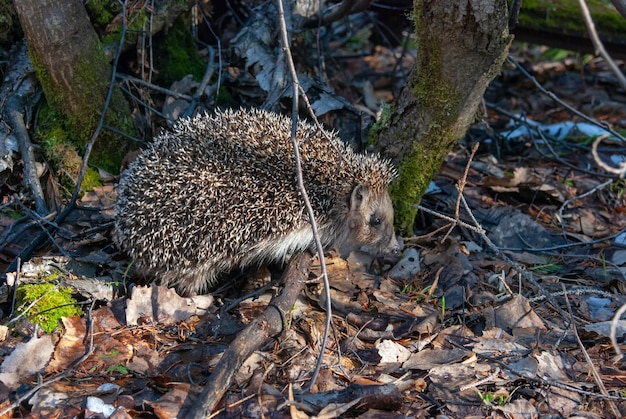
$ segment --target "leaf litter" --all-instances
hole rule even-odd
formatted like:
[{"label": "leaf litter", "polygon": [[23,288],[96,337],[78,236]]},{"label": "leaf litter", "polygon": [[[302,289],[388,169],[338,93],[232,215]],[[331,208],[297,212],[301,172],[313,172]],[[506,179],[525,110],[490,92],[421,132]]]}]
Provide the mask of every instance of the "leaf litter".
[{"label": "leaf litter", "polygon": [[[461,209],[459,219],[470,224],[473,218],[487,231],[485,236],[427,212],[420,212],[414,237],[406,237],[404,259],[382,262],[355,252],[346,260],[333,256],[328,262],[333,309],[332,338],[323,356],[324,366],[313,393],[299,394],[314,367],[325,322],[324,297],[319,284],[312,281],[291,312],[291,327],[273,344],[253,354],[236,374],[235,384],[222,401],[221,417],[334,417],[347,413],[355,417],[426,417],[439,414],[454,417],[602,417],[626,413],[624,360],[610,346],[611,320],[623,303],[626,268],[626,204],[623,180],[610,179],[594,166],[590,140],[603,134],[596,125],[581,122],[536,90],[511,66],[488,89],[487,123],[476,124],[444,164],[422,206],[453,217],[458,197],[457,182],[470,164],[463,195],[471,212]],[[57,245],[73,258],[43,255],[22,268],[21,281],[42,281],[55,272],[61,285],[73,287],[80,302],[99,302],[82,317],[65,317],[55,333],[44,334],[24,316],[4,331],[0,370],[0,409],[5,409],[18,397],[31,390],[32,396],[17,409],[26,416],[183,417],[223,352],[238,331],[264,308],[278,285],[270,283],[266,292],[238,302],[221,295],[183,299],[164,287],[131,285],[126,277],[127,262],[113,251],[108,240],[115,190],[109,184],[84,195],[83,206],[99,211],[78,211],[64,223]],[[590,62],[584,76],[568,57],[558,65],[541,60],[537,49],[520,47],[513,54],[539,78],[542,84],[575,107],[617,127],[626,127],[626,100],[600,62]],[[609,138],[597,150],[605,161],[616,166],[625,158],[625,147]],[[367,65],[387,67],[385,51],[364,60]],[[624,350],[625,320],[616,323],[618,345]],[[480,138],[481,148],[472,160],[469,149]],[[530,274],[541,288],[527,281],[523,273]],[[3,216],[0,224],[4,230],[12,224]],[[267,283],[269,274],[261,271],[259,281]],[[94,281],[107,284],[106,291],[92,285]],[[389,95],[384,88],[374,89],[379,96]],[[64,373],[63,380],[45,382]]]}]

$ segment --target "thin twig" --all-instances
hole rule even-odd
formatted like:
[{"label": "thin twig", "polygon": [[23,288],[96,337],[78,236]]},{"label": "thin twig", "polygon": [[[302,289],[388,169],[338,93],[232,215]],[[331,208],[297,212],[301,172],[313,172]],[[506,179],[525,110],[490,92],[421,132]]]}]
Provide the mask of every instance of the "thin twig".
[{"label": "thin twig", "polygon": [[123,85],[120,85],[120,89],[134,100],[139,104],[154,114],[158,116],[166,121],[171,122],[176,121],[171,117],[165,114],[159,110],[147,103],[141,98],[136,96],[131,90],[127,88]]},{"label": "thin twig", "polygon": [[472,225],[445,215],[441,214],[418,205],[417,208],[420,210],[457,224],[464,228],[468,228],[478,234],[487,245],[491,249],[500,257],[524,277],[529,282],[536,288],[539,290],[561,315],[565,319],[569,318],[566,314],[560,307],[556,301],[542,285],[537,282],[531,274],[511,259],[496,246],[487,235],[485,230],[476,219],[473,214],[463,195],[460,194],[464,208],[472,220],[475,225]]},{"label": "thin twig", "polygon": [[[608,396],[608,392],[594,364],[584,346],[584,345],[579,336],[576,329],[575,320],[572,312],[571,305],[567,296],[567,291],[565,285],[561,284],[563,290],[568,311],[570,318],[570,326],[579,346],[580,351],[582,352],[596,384],[603,395]],[[617,418],[621,417],[621,414],[612,400],[607,400],[607,402],[611,408],[613,415]]]},{"label": "thin twig", "polygon": [[196,92],[193,97],[194,99],[199,101],[212,77],[215,71],[214,61],[215,59],[215,53],[214,49],[210,46],[207,47],[208,55],[208,59],[207,57],[208,62],[206,70],[202,80]]},{"label": "thin twig", "polygon": [[465,167],[463,175],[457,184],[458,194],[455,205],[455,217],[458,219],[460,215],[460,208],[461,196],[467,183],[467,179],[472,162],[477,151],[481,143],[477,142],[472,146],[470,155],[467,163]]},{"label": "thin twig", "polygon": [[588,116],[562,100],[558,96],[544,88],[525,68],[509,55],[506,60],[512,64],[543,93],[575,115],[592,124],[604,129],[620,140],[622,142],[626,144],[626,138],[606,124],[600,122],[593,118]]},{"label": "thin twig", "polygon": [[207,59],[207,64],[203,78],[194,95],[193,95],[191,103],[187,107],[182,116],[184,118],[191,116],[195,111],[198,103],[201,99],[204,94],[206,88],[215,70],[214,62],[215,54],[213,48],[209,47],[208,48],[209,55]]},{"label": "thin twig", "polygon": [[317,249],[323,279],[325,287],[326,303],[326,325],[318,359],[310,381],[307,387],[310,392],[321,369],[322,361],[328,339],[332,314],[330,290],[324,255],[323,247],[319,235],[314,213],[304,184],[299,151],[299,146],[296,140],[296,136],[298,115],[298,99],[301,88],[298,79],[290,49],[290,45],[282,0],[276,0],[281,36],[286,60],[293,84],[292,117],[293,122],[292,124],[291,139],[294,149],[295,165],[298,187],[306,207]]},{"label": "thin twig", "polygon": [[595,49],[596,54],[599,54],[607,63],[617,78],[621,85],[622,89],[626,90],[626,78],[622,72],[607,52],[598,35],[588,7],[584,0],[577,0],[589,35]]},{"label": "thin twig", "polygon": [[617,175],[622,179],[626,174],[626,162],[621,162],[619,168],[616,168],[609,166],[602,161],[598,154],[597,150],[598,144],[608,138],[608,134],[599,136],[593,143],[592,146],[592,155],[595,161],[600,167],[606,171]]},{"label": "thin twig", "polygon": [[500,372],[500,368],[496,367],[494,371],[495,372],[490,373],[488,376],[473,382],[459,387],[459,391],[465,391],[472,388],[475,388],[486,383],[493,381],[497,377]]},{"label": "thin twig", "polygon": [[[17,267],[15,275],[15,280],[13,285],[16,290],[20,284],[21,277],[21,273],[22,265],[21,260],[18,255],[17,262]],[[12,294],[11,303],[11,310],[8,318],[12,318],[15,312],[15,307],[17,300],[17,293],[13,292]]]},{"label": "thin twig", "polygon": [[[572,295],[578,296],[587,295],[593,295],[611,299],[616,297],[616,295],[609,292],[589,287],[577,287],[569,290],[567,294]],[[546,297],[542,295],[536,297],[528,298],[528,302],[535,303],[541,301]],[[549,294],[555,297],[560,296],[565,296],[566,293],[560,291],[556,291]]]},{"label": "thin twig", "polygon": [[[568,317],[566,314],[556,301],[542,285],[537,282],[531,273],[523,268],[511,259],[496,246],[489,238],[486,234],[484,229],[482,229],[481,237],[493,251],[503,259],[544,295],[545,295],[548,302],[553,305],[553,306],[566,321]],[[472,219],[475,225],[479,226],[480,225],[473,214],[463,195],[461,195],[463,204],[466,210]]]},{"label": "thin twig", "polygon": [[[215,84],[215,95],[217,100],[217,95],[220,90],[222,78],[222,72],[223,68],[222,55],[221,41],[220,37],[216,34],[211,25],[209,20],[203,13],[202,17],[208,30],[210,31],[214,38],[217,45],[218,70],[217,73],[217,80]],[[214,48],[207,44],[207,48]]]},{"label": "thin twig", "polygon": [[147,87],[157,92],[179,99],[185,100],[191,102],[193,99],[193,97],[189,95],[177,92],[171,90],[140,79],[132,76],[119,73],[115,74],[116,79],[117,78],[124,81],[131,82]]},{"label": "thin twig", "polygon": [[617,310],[611,322],[610,331],[610,337],[612,345],[616,353],[616,355],[612,361],[616,363],[622,360],[622,352],[617,342],[616,333],[617,329],[617,325],[621,317],[626,311],[626,303]]},{"label": "thin twig", "polygon": [[[455,209],[454,216],[456,220],[460,220],[460,206],[462,194],[467,182],[467,178],[471,164],[480,144],[481,143],[477,142],[473,145],[470,156],[466,165],[463,175],[457,184],[457,189],[458,193],[455,205]],[[457,223],[453,223],[450,227],[447,233],[443,237],[442,242],[446,240],[449,235],[453,230],[456,224]]]},{"label": "thin twig", "polygon": [[[547,158],[551,158],[567,167],[576,171],[594,176],[608,178],[615,178],[611,174],[601,173],[596,171],[592,171],[578,166],[567,161],[562,158],[551,145],[552,138],[547,137],[541,129],[537,125],[530,122],[524,117],[513,114],[492,103],[486,102],[486,106],[511,119],[524,125],[531,131],[535,133],[544,141],[543,143],[549,150],[551,154],[551,157],[540,148],[537,141],[533,141],[533,144],[536,150],[543,156]],[[569,144],[567,145],[577,150],[581,149],[588,150],[588,148],[583,148],[574,144]],[[603,125],[596,120],[594,125],[599,126],[610,132],[611,130]]]}]

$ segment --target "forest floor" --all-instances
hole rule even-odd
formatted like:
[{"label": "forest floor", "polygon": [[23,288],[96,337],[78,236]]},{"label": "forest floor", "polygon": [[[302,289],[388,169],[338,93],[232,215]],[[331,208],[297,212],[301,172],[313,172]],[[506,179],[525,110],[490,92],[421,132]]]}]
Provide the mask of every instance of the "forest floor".
[{"label": "forest floor", "polygon": [[[307,384],[317,359],[326,316],[320,284],[309,284],[293,310],[291,328],[246,361],[220,404],[219,417],[424,417],[622,417],[626,415],[626,364],[610,340],[611,325],[616,328],[617,349],[625,350],[626,320],[610,321],[626,302],[626,183],[599,167],[591,149],[596,137],[609,134],[597,147],[597,156],[613,168],[626,161],[625,142],[602,128],[604,122],[623,134],[626,130],[626,95],[603,61],[543,47],[515,44],[510,59],[485,96],[485,113],[448,157],[423,202],[413,237],[404,237],[403,260],[381,264],[357,252],[345,260],[332,256],[327,260],[333,305],[332,332],[313,393],[298,394]],[[54,243],[20,266],[21,281],[39,283],[45,280],[72,286],[84,311],[81,316],[65,314],[51,333],[43,333],[31,319],[50,321],[45,312],[33,313],[19,306],[24,315],[10,319],[0,349],[0,417],[185,417],[224,349],[244,325],[260,313],[278,287],[234,304],[232,293],[187,299],[159,286],[133,287],[132,298],[125,294],[127,259],[116,252],[110,238],[116,178],[84,195],[79,209],[66,219]],[[379,75],[396,63],[393,52],[381,48],[343,65],[346,80],[363,73],[365,67]],[[381,77],[370,80],[373,100],[393,100],[393,87]],[[40,231],[28,230],[0,254],[8,262]],[[15,222],[5,211],[0,216],[0,235],[6,239]],[[514,63],[522,65],[531,75],[524,74]],[[410,56],[401,65],[410,68]],[[586,120],[567,106],[591,118]]]}]

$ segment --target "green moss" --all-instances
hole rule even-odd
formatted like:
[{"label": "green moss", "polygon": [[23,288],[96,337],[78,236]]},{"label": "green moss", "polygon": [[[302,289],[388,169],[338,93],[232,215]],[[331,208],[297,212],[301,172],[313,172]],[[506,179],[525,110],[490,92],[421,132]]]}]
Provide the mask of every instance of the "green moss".
[{"label": "green moss", "polygon": [[[580,9],[576,0],[524,0],[519,16],[520,26],[550,31],[565,34],[586,34],[587,30],[582,17]],[[626,32],[626,21],[608,1],[598,0],[587,0],[587,4],[596,26],[602,33],[604,41],[612,38],[623,39]]]},{"label": "green moss", "polygon": [[417,80],[413,91],[421,107],[429,110],[434,120],[443,127],[451,124],[458,118],[459,112],[459,104],[461,100],[461,93],[456,90],[452,85],[443,80],[441,66],[442,66],[440,46],[433,43],[428,51],[425,51],[425,55],[424,59],[420,61]]},{"label": "green moss", "polygon": [[[109,69],[110,66],[99,43],[95,42],[87,56],[81,57],[77,60],[72,82],[75,92],[62,92],[60,87],[55,85],[36,54],[29,50],[29,54],[43,88],[50,111],[49,118],[55,122],[42,129],[48,133],[42,136],[48,139],[55,138],[61,140],[57,133],[64,131],[63,141],[67,140],[79,154],[83,153],[99,122],[110,81],[110,72],[97,73],[95,69]],[[102,131],[90,155],[90,164],[104,169],[112,173],[117,173],[127,152],[133,149],[134,145],[119,135],[106,131]],[[130,114],[129,106],[119,89],[115,89],[105,120],[106,124],[131,135],[136,133]],[[67,95],[71,96],[76,103],[70,104]],[[50,129],[56,130],[53,134]]]},{"label": "green moss", "polygon": [[159,78],[163,84],[168,85],[183,78],[189,74],[193,75],[194,80],[200,81],[204,75],[206,64],[199,55],[196,45],[189,28],[189,19],[181,16],[167,32],[162,43],[155,45],[155,59],[157,68],[159,71]]},{"label": "green moss", "polygon": [[364,26],[346,40],[345,44],[345,48],[350,51],[361,53],[366,47],[364,46],[369,45],[369,40],[372,34],[372,29],[368,26]]},{"label": "green moss", "polygon": [[24,214],[14,209],[9,209],[2,212],[4,216],[6,216],[14,220],[17,220],[23,217],[25,215]]},{"label": "green moss", "polygon": [[[51,333],[58,325],[61,317],[78,316],[82,314],[80,307],[76,305],[76,301],[71,295],[71,288],[58,286],[52,283],[43,283],[41,284],[28,284],[20,285],[17,290],[17,301],[21,311],[28,309],[26,316],[33,322],[37,323],[46,333]],[[34,302],[35,303],[31,308],[30,305]]]},{"label": "green moss", "polygon": [[[399,178],[390,186],[390,193],[394,206],[396,224],[402,233],[410,233],[417,211],[415,205],[419,203],[432,177],[438,170],[458,136],[456,124],[460,114],[461,93],[443,79],[441,44],[423,29],[420,23],[422,12],[419,2],[415,2],[414,21],[420,48],[416,74],[413,72],[407,83],[414,86],[413,93],[423,114],[428,115],[429,120],[421,122],[428,126],[418,143],[412,138],[397,138],[398,142],[405,144],[413,143],[413,151],[404,156],[398,168]],[[413,132],[400,132],[396,131],[397,136],[414,136]]]},{"label": "green moss", "polygon": [[[122,8],[119,2],[107,0],[89,0],[85,5],[90,18],[93,23],[103,45],[117,47],[122,33],[122,22],[119,18]],[[126,22],[127,28],[124,41],[126,47],[136,46],[138,38],[148,27],[150,17],[145,5],[144,7],[128,7],[126,10],[127,14],[127,18]]]},{"label": "green moss", "polygon": [[85,191],[92,191],[94,187],[102,186],[101,178],[97,170],[89,167],[86,171],[85,175],[81,184],[81,188]]},{"label": "green moss", "polygon": [[236,100],[230,92],[228,88],[227,88],[222,84],[219,89],[217,95],[216,102],[217,106],[227,108],[235,108],[241,106],[240,101]]},{"label": "green moss", "polygon": [[416,151],[409,156],[406,156],[402,164],[398,169],[400,175],[396,181],[391,185],[389,192],[393,202],[395,216],[396,226],[403,234],[411,231],[417,210],[414,208],[414,204],[418,203],[428,184],[429,180],[423,178],[423,172],[420,165],[419,152]]},{"label": "green moss", "polygon": [[91,55],[79,58],[76,64],[74,77],[72,82],[81,93],[77,98],[80,102],[71,109],[65,108],[68,127],[73,135],[77,136],[79,146],[84,147],[96,128],[100,118],[100,114],[103,107],[109,84],[109,75],[97,72],[95,69],[108,69],[109,65],[104,54],[99,45],[95,45],[89,49]]},{"label": "green moss", "polygon": [[456,136],[451,130],[432,123],[429,130],[422,135],[424,142],[415,142],[413,151],[408,155],[404,157],[402,162],[398,168],[399,177],[390,187],[390,195],[392,199],[394,208],[396,225],[403,234],[411,232],[417,211],[415,207],[420,201],[427,189],[432,177],[439,169],[448,152],[450,145],[456,141]]},{"label": "green moss", "polygon": [[84,3],[91,20],[95,25],[103,28],[110,24],[117,15],[121,12],[122,8],[119,2],[107,0],[91,0]]},{"label": "green moss", "polygon": [[381,112],[379,117],[377,121],[373,124],[368,133],[367,145],[375,145],[382,131],[389,128],[394,112],[394,107],[387,103],[383,103],[381,107]]},{"label": "green moss", "polygon": [[[150,17],[148,11],[147,13],[144,7],[140,9],[133,9],[130,13],[130,15],[126,22],[127,28],[124,39],[125,48],[136,48],[137,43],[140,35],[141,34],[148,30]],[[107,31],[102,31],[101,42],[106,46],[114,46],[116,50],[122,34],[122,23],[118,21],[115,25],[109,26]]]},{"label": "green moss", "polygon": [[[67,135],[67,128],[63,125],[64,119],[60,116],[48,106],[45,103],[40,110],[38,124],[35,137],[41,146],[47,160],[57,172],[56,176],[63,188],[71,194],[75,186],[75,182],[78,177],[82,163],[82,159],[76,149],[76,145],[71,142]],[[100,176],[96,170],[89,168],[86,173],[81,186],[82,190],[87,191],[92,191],[94,186],[101,186]]]}]

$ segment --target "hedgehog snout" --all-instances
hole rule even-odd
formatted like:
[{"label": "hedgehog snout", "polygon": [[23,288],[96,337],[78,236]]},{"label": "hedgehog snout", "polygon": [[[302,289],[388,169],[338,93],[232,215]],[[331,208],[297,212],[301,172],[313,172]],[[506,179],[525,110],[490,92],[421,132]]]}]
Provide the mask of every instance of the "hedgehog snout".
[{"label": "hedgehog snout", "polygon": [[398,255],[400,253],[401,249],[401,248],[394,232],[388,245],[383,251],[382,253],[386,253],[394,255]]},{"label": "hedgehog snout", "polygon": [[399,243],[395,234],[393,220],[393,213],[391,213],[391,216],[386,219],[384,223],[381,227],[381,231],[378,232],[378,240],[373,244],[375,248],[373,253],[380,254],[397,254],[401,251]]}]

